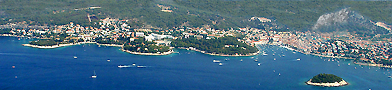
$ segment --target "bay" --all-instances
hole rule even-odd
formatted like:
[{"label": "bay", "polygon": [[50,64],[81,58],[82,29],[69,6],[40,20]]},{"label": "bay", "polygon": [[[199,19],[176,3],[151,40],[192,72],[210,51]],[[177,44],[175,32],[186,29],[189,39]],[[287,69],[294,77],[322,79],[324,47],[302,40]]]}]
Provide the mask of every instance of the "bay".
[{"label": "bay", "polygon": [[[148,90],[167,89],[171,90],[175,89],[186,90],[245,90],[262,89],[273,90],[280,89],[302,90],[327,89],[338,90],[342,89],[349,90],[362,90],[364,89],[383,90],[392,88],[392,79],[387,77],[391,74],[389,69],[376,67],[362,66],[353,64],[350,60],[326,58],[298,53],[276,46],[261,45],[261,51],[265,51],[268,55],[264,56],[260,55],[248,57],[228,57],[212,56],[193,51],[183,50],[174,50],[179,53],[163,56],[152,56],[134,55],[120,51],[118,47],[114,47],[98,46],[94,44],[88,44],[71,46],[52,49],[41,49],[26,47],[21,45],[33,40],[23,38],[19,40],[15,37],[0,37],[0,89],[11,90],[31,89],[48,90],[70,90],[87,89],[106,90],[119,89],[123,90],[136,89]],[[310,86],[303,83],[319,73],[325,73],[334,74],[341,77],[351,85],[341,87],[324,87]],[[146,68],[138,68],[134,67],[126,68],[118,68],[117,65],[130,65],[133,64],[147,66]],[[220,60],[223,65],[220,66],[219,63],[214,63],[213,60]],[[95,71],[98,78],[90,78]],[[77,55],[77,60],[72,57]]]}]

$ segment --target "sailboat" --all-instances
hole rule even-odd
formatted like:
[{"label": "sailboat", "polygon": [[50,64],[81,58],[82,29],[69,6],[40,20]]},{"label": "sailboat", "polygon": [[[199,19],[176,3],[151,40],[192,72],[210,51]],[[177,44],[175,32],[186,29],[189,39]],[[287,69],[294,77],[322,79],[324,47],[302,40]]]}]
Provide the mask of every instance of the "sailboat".
[{"label": "sailboat", "polygon": [[97,77],[94,69],[94,75],[91,76],[91,78],[96,78]]}]

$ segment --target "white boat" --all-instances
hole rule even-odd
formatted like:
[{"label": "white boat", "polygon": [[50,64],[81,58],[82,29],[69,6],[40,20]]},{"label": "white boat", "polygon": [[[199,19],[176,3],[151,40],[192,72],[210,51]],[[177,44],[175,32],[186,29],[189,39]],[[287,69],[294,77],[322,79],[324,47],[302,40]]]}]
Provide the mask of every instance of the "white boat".
[{"label": "white boat", "polygon": [[218,64],[221,66],[224,64],[220,63]]},{"label": "white boat", "polygon": [[242,62],[243,60],[244,59],[239,60]]},{"label": "white boat", "polygon": [[298,58],[299,59],[295,59],[298,61],[302,60]]},{"label": "white boat", "polygon": [[392,78],[392,76],[388,76],[388,78]]},{"label": "white boat", "polygon": [[276,58],[273,59],[276,60]]},{"label": "white boat", "polygon": [[110,62],[112,60],[108,59],[107,62]]},{"label": "white boat", "polygon": [[94,75],[91,76],[91,78],[96,78],[97,77],[94,69]]},{"label": "white boat", "polygon": [[148,66],[137,66],[137,68],[146,68]]},{"label": "white boat", "polygon": [[256,60],[253,61],[258,62],[257,58]]},{"label": "white boat", "polygon": [[262,65],[260,64],[262,63],[258,63],[258,66]]},{"label": "white boat", "polygon": [[222,61],[218,60],[213,60],[214,63],[220,63]]},{"label": "white boat", "polygon": [[347,64],[350,65],[350,63]]},{"label": "white boat", "polygon": [[75,59],[77,59],[77,57],[75,56],[72,57]]},{"label": "white boat", "polygon": [[120,65],[117,67],[122,68],[132,67],[130,66],[132,65]]},{"label": "white boat", "polygon": [[265,54],[267,53],[263,51],[262,55],[266,56],[267,55],[269,54]]}]

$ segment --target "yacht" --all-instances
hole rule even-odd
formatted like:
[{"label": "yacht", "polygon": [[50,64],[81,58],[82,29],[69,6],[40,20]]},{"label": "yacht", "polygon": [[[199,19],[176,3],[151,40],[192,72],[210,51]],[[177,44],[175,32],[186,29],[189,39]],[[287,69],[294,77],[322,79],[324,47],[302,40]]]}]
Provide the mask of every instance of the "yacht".
[{"label": "yacht", "polygon": [[263,53],[261,53],[265,56],[269,54],[265,54],[267,53],[263,51]]},{"label": "yacht", "polygon": [[298,58],[299,59],[295,59],[298,61],[302,60]]},{"label": "yacht", "polygon": [[120,65],[117,67],[122,68],[132,67],[129,65]]},{"label": "yacht", "polygon": [[75,56],[72,57],[75,59],[77,59],[77,57]]},{"label": "yacht", "polygon": [[218,60],[213,60],[214,63],[220,63],[222,61]]},{"label": "yacht", "polygon": [[94,69],[94,75],[91,76],[91,78],[96,78],[97,77]]},{"label": "yacht", "polygon": [[137,68],[146,68],[148,66],[137,66]]}]

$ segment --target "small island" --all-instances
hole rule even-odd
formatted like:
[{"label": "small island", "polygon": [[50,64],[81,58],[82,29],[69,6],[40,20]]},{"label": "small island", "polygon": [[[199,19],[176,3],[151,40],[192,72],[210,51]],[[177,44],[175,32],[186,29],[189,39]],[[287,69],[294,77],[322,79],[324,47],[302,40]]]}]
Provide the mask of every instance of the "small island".
[{"label": "small island", "polygon": [[342,79],[342,78],[332,74],[326,74],[322,73],[324,74],[319,74],[315,76],[311,79],[309,81],[305,82],[307,85],[319,86],[328,87],[337,87],[341,86],[348,85],[348,83]]}]

